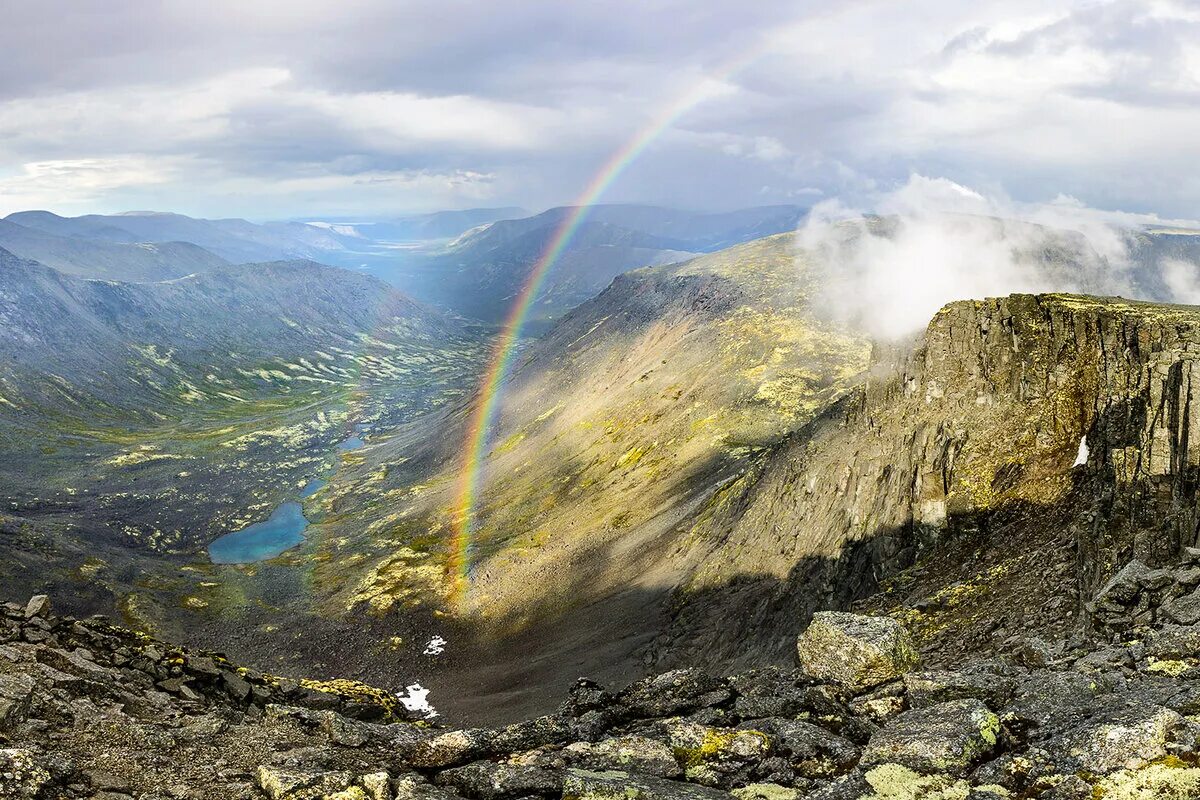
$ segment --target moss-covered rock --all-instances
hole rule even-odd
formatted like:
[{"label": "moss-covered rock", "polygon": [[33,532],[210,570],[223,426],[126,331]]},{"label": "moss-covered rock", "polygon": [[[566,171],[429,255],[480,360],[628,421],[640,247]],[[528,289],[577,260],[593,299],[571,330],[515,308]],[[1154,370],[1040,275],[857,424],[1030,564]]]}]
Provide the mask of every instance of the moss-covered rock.
[{"label": "moss-covered rock", "polygon": [[813,678],[838,684],[849,691],[857,693],[897,678],[917,664],[918,654],[907,630],[896,620],[885,617],[874,617],[842,612],[818,612],[796,644],[801,670]]}]

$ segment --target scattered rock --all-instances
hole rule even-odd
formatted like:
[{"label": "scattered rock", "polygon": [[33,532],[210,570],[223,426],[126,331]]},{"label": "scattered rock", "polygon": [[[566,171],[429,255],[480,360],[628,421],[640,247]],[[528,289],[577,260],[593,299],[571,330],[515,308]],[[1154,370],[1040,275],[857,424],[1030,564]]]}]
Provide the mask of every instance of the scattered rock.
[{"label": "scattered rock", "polygon": [[32,596],[24,608],[24,616],[27,621],[36,618],[43,618],[49,616],[51,608],[50,599],[46,594]]}]

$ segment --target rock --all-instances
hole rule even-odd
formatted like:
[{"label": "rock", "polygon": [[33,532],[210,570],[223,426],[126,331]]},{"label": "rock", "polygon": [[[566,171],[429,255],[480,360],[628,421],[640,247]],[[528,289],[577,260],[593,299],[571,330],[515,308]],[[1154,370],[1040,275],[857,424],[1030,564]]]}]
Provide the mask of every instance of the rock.
[{"label": "rock", "polygon": [[250,684],[235,672],[227,671],[221,671],[221,682],[232,697],[239,701],[244,701],[251,695],[251,688]]},{"label": "rock", "polygon": [[911,708],[923,708],[940,703],[962,699],[979,699],[995,710],[1001,708],[1011,700],[1015,692],[1016,682],[1013,678],[982,670],[963,671],[927,671],[907,673],[903,679]]},{"label": "rock", "polygon": [[392,782],[388,773],[383,771],[362,775],[357,779],[358,785],[362,787],[369,800],[393,800]]},{"label": "rock", "polygon": [[646,717],[667,717],[723,703],[732,696],[731,689],[720,680],[695,669],[679,669],[636,682],[620,693],[616,700],[631,716]]},{"label": "rock", "polygon": [[0,749],[0,797],[15,800],[31,800],[39,795],[40,791],[52,780],[49,772],[36,762],[34,756],[29,750],[17,748]]},{"label": "rock", "polygon": [[1050,664],[1054,656],[1054,651],[1050,644],[1037,637],[1028,637],[1021,640],[1014,650],[1012,654],[1016,663],[1026,667],[1035,668],[1045,667]]},{"label": "rock", "polygon": [[326,796],[349,788],[353,779],[349,773],[341,772],[291,772],[264,765],[259,767],[257,774],[257,783],[270,800],[317,800]]},{"label": "rock", "polygon": [[1104,775],[1123,769],[1136,769],[1173,754],[1169,745],[1178,739],[1189,738],[1193,743],[1197,737],[1195,727],[1174,711],[1162,706],[1148,706],[1143,704],[1139,707],[1125,707],[1110,715],[1102,714],[1069,734],[1063,747],[1079,769],[1097,775]]},{"label": "rock", "polygon": [[574,769],[569,769],[565,777],[562,790],[563,796],[576,800],[730,800],[734,795],[716,789],[617,771],[596,772]]},{"label": "rock", "polygon": [[425,769],[438,769],[458,765],[477,760],[491,754],[496,735],[494,731],[486,729],[469,729],[449,732],[418,743],[409,759],[413,766]]},{"label": "rock", "polygon": [[857,696],[849,702],[848,707],[852,713],[879,723],[886,721],[905,709],[904,685],[899,682],[892,682],[878,687],[867,694]]},{"label": "rock", "polygon": [[984,800],[976,794],[965,780],[943,774],[923,775],[900,764],[889,763],[873,767],[865,772],[863,777],[872,792],[861,796],[891,800],[945,800],[955,797],[964,800]]},{"label": "rock", "polygon": [[29,710],[35,685],[33,678],[19,673],[10,675],[0,675],[0,732],[9,730],[24,720]]},{"label": "rock", "polygon": [[1111,609],[1115,611],[1129,605],[1136,599],[1142,588],[1142,580],[1153,571],[1143,563],[1137,560],[1133,560],[1128,563],[1101,588],[1094,597],[1093,604],[1097,609]]},{"label": "rock", "polygon": [[185,660],[185,664],[188,671],[203,677],[215,679],[220,678],[222,672],[216,665],[212,658],[206,656],[188,655]]},{"label": "rock", "polygon": [[1200,625],[1183,626],[1179,625],[1166,625],[1152,633],[1147,650],[1149,655],[1161,659],[1171,659],[1190,658],[1200,656]]},{"label": "rock", "polygon": [[1193,625],[1200,622],[1200,587],[1187,594],[1173,599],[1162,606],[1161,611],[1165,618],[1183,625]]},{"label": "rock", "polygon": [[759,783],[732,790],[731,795],[739,800],[800,800],[801,796],[800,790],[769,783]]},{"label": "rock", "polygon": [[668,742],[673,750],[676,758],[684,768],[686,777],[691,781],[708,785],[717,785],[723,782],[724,777],[765,759],[771,752],[771,739],[764,733],[758,730],[717,728],[695,723],[682,722],[668,725]]},{"label": "rock", "polygon": [[898,764],[921,773],[942,772],[958,776],[963,775],[995,747],[1000,730],[999,718],[978,700],[966,699],[947,702],[906,712],[897,717],[871,738],[862,755],[862,764],[869,766],[885,764]]},{"label": "rock", "polygon": [[432,785],[425,781],[421,776],[413,775],[405,775],[396,779],[392,785],[395,800],[461,800],[462,796],[452,790]]},{"label": "rock", "polygon": [[782,716],[793,716],[806,707],[805,698],[806,687],[800,685],[804,678],[799,673],[784,671],[776,666],[754,670],[731,677],[728,682],[735,692],[734,711],[739,718],[748,719]]},{"label": "rock", "polygon": [[44,618],[49,616],[51,611],[51,605],[49,595],[42,594],[31,597],[24,608],[24,618],[28,620],[36,618]]},{"label": "rock", "polygon": [[826,777],[841,773],[853,766],[859,760],[859,748],[848,740],[806,721],[781,718],[770,718],[742,723],[738,728],[755,730],[766,734],[769,738],[774,751],[786,756],[799,774],[807,778]]},{"label": "rock", "polygon": [[504,798],[518,798],[530,795],[559,795],[563,787],[563,774],[558,771],[534,767],[481,761],[441,772],[434,779],[438,785],[454,787],[464,794],[482,800],[500,800]]},{"label": "rock", "polygon": [[372,727],[368,724],[349,719],[333,712],[324,712],[316,712],[318,716],[320,729],[332,743],[356,748],[361,747],[372,739]]},{"label": "rock", "polygon": [[565,748],[563,753],[573,765],[594,770],[626,770],[661,777],[671,778],[680,776],[683,771],[676,759],[673,750],[664,743],[644,736],[627,735],[603,740],[594,744],[585,742],[575,743]]},{"label": "rock", "polygon": [[797,649],[801,671],[814,679],[833,682],[855,694],[901,676],[918,662],[918,654],[907,631],[898,621],[885,617],[873,617],[841,612],[818,612],[805,632],[798,638]]}]

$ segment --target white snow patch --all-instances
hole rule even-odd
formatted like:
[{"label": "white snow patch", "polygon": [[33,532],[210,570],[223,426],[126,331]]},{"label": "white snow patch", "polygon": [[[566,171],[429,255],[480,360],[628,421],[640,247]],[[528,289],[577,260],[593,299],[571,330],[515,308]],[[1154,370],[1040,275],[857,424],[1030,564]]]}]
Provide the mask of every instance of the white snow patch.
[{"label": "white snow patch", "polygon": [[406,709],[413,712],[424,712],[424,719],[431,719],[438,716],[438,712],[428,701],[429,690],[417,683],[405,687],[405,693],[397,693],[397,698]]},{"label": "white snow patch", "polygon": [[422,655],[430,656],[441,655],[445,650],[445,645],[449,642],[439,635],[435,635],[427,644]]},{"label": "white snow patch", "polygon": [[1090,453],[1086,440],[1086,435],[1080,439],[1078,454],[1072,467],[1083,466],[1087,464]]}]

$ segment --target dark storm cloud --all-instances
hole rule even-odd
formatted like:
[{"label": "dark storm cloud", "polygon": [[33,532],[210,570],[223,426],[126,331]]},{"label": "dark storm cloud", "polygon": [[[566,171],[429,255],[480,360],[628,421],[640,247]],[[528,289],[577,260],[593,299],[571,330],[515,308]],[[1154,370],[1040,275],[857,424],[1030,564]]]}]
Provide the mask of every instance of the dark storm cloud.
[{"label": "dark storm cloud", "polygon": [[[391,1],[51,2],[8,4],[0,39],[0,211],[41,204],[72,212],[152,205],[199,213],[264,217],[319,213],[364,213],[484,203],[536,206],[570,201],[614,151],[684,97],[703,98],[677,117],[612,188],[608,199],[644,199],[697,207],[869,193],[916,170],[1038,198],[1068,193],[1090,202],[1179,213],[1200,201],[1200,180],[1179,175],[1178,164],[1200,156],[1198,2],[1080,3],[1038,0],[878,2],[685,2],[681,0],[401,2]],[[750,53],[736,72],[722,66]]]}]

